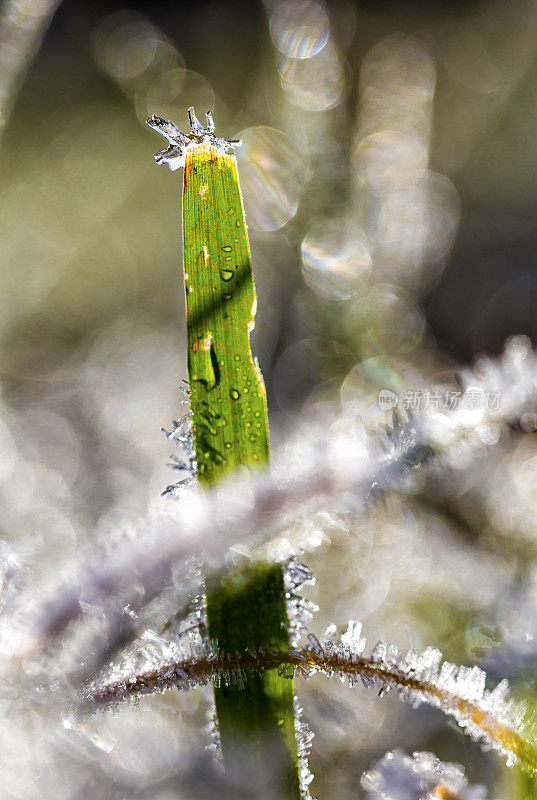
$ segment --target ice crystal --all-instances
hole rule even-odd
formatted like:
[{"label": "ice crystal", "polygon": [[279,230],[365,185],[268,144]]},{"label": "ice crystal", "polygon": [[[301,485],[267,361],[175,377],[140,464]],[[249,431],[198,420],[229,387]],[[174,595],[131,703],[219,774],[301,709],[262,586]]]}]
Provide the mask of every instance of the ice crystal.
[{"label": "ice crystal", "polygon": [[[196,456],[195,452],[192,415],[191,409],[178,420],[174,420],[169,431],[164,427],[160,430],[167,438],[175,443],[183,452],[184,456],[171,455],[169,465],[173,470],[181,472],[182,476],[176,483],[168,485],[162,494],[166,496],[177,497],[178,490],[193,483],[197,474]],[[180,389],[184,396],[180,403],[185,406],[190,404],[190,389],[187,381],[183,381]]]},{"label": "ice crystal", "polygon": [[[190,571],[190,585],[199,587],[197,593],[187,605],[183,613],[169,619],[160,632],[147,627],[122,653],[120,657],[109,664],[91,684],[87,695],[97,694],[103,686],[116,685],[118,697],[136,697],[139,689],[141,694],[144,687],[144,681],[138,677],[149,674],[158,674],[155,685],[156,691],[168,687],[170,678],[188,681],[187,673],[179,665],[183,662],[194,662],[207,657],[212,652],[207,633],[206,600],[201,571],[198,564],[194,563]],[[162,670],[162,664],[169,665]]]},{"label": "ice crystal", "polygon": [[298,699],[295,694],[294,701],[294,710],[295,732],[297,744],[297,753],[299,774],[300,790],[302,800],[312,800],[309,787],[314,777],[309,767],[309,756],[314,735],[310,727],[303,719],[303,710]]},{"label": "ice crystal", "polygon": [[210,744],[206,745],[206,749],[212,753],[217,764],[223,767],[223,758],[217,713],[213,698],[213,702],[207,712],[207,719],[208,721],[205,730],[210,740]]},{"label": "ice crystal", "polygon": [[190,133],[183,133],[173,122],[167,121],[155,114],[147,119],[147,124],[154,130],[166,138],[170,144],[167,148],[155,154],[155,159],[158,164],[167,164],[172,172],[185,166],[185,159],[187,151],[192,147],[203,144],[214,147],[225,153],[231,148],[240,145],[240,140],[229,140],[215,136],[213,119],[210,110],[206,114],[206,126],[204,127],[197,118],[192,107],[188,111],[189,123],[191,128]]},{"label": "ice crystal", "polygon": [[[366,642],[365,638],[361,637],[361,633],[362,627],[361,623],[354,620],[350,620],[347,625],[346,631],[342,635],[340,639],[340,644],[348,653],[350,657],[356,657],[362,655]],[[334,624],[333,631],[335,634],[336,628]]]},{"label": "ice crystal", "polygon": [[284,580],[287,612],[289,621],[289,639],[291,648],[297,648],[303,636],[307,631],[307,623],[312,619],[313,615],[319,608],[316,604],[302,597],[299,592],[303,585],[315,585],[315,577],[308,567],[294,559],[290,559],[287,563],[284,570]]},{"label": "ice crystal", "polygon": [[469,786],[461,766],[453,763],[443,763],[431,753],[423,752],[416,752],[410,757],[400,751],[396,750],[387,753],[367,772],[362,776],[361,783],[366,792],[368,800],[431,800],[444,797],[460,800],[484,800],[486,792],[483,786]]},{"label": "ice crystal", "polygon": [[176,496],[176,490],[183,486],[191,484],[195,478],[197,474],[194,445],[193,440],[193,429],[191,412],[189,412],[179,419],[173,421],[170,431],[162,428],[162,432],[168,439],[173,441],[184,451],[186,458],[180,457],[174,454],[170,456],[171,461],[169,465],[172,469],[180,472],[182,476],[176,483],[168,485],[162,495],[167,495]]}]

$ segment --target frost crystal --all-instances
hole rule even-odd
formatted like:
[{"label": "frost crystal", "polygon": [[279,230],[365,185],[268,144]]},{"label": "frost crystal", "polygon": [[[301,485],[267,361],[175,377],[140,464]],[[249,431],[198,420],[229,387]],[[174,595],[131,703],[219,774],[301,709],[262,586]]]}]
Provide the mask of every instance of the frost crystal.
[{"label": "frost crystal", "polygon": [[[170,431],[161,428],[162,433],[183,450],[184,457],[171,454],[169,467],[183,474],[176,483],[168,485],[162,494],[166,496],[177,497],[177,490],[193,483],[197,474],[196,455],[195,453],[191,410],[178,419],[173,421]],[[189,397],[190,393],[188,384],[185,380],[180,388],[185,396],[180,404],[189,404]]]},{"label": "frost crystal", "polygon": [[318,610],[318,606],[300,595],[298,591],[303,585],[315,585],[315,577],[308,567],[292,558],[286,565],[284,572],[284,579],[286,594],[286,603],[289,622],[289,633],[290,647],[294,649],[298,647],[303,635],[308,633],[307,624],[312,618],[314,613]]},{"label": "frost crystal", "polygon": [[363,652],[366,642],[365,638],[361,637],[361,633],[362,627],[361,623],[351,619],[348,623],[346,631],[342,635],[340,639],[340,644],[348,653],[350,657],[360,656]]},{"label": "frost crystal", "polygon": [[110,687],[113,687],[113,700],[120,700],[127,697],[136,699],[139,695],[156,691],[164,691],[174,685],[178,688],[188,689],[203,682],[192,682],[185,670],[179,665],[208,658],[212,652],[207,633],[205,592],[200,568],[196,563],[190,570],[191,585],[198,584],[198,592],[192,599],[183,615],[177,618],[173,617],[169,620],[164,629],[158,631],[148,628],[122,653],[120,658],[110,664],[89,687],[88,696],[101,696],[105,700]]},{"label": "frost crystal", "polygon": [[173,122],[167,121],[156,115],[149,117],[146,122],[151,128],[166,138],[170,144],[166,149],[155,154],[155,159],[158,164],[167,164],[172,172],[185,166],[185,159],[187,151],[192,147],[204,144],[215,147],[225,153],[231,148],[240,145],[240,140],[228,140],[215,136],[213,119],[210,110],[206,114],[206,128],[201,125],[192,107],[188,109],[188,114],[191,131],[187,134],[183,133]]},{"label": "frost crystal", "polygon": [[314,776],[309,767],[309,756],[314,735],[308,724],[302,719],[303,710],[295,694],[294,701],[295,732],[297,743],[297,752],[299,773],[300,789],[302,800],[312,800],[309,788]]},{"label": "frost crystal", "polygon": [[461,766],[453,763],[443,763],[431,753],[423,752],[416,752],[410,757],[397,750],[388,753],[375,764],[373,768],[364,774],[361,781],[363,787],[366,791],[368,800],[429,800],[440,797],[452,797],[461,800],[485,800],[485,789],[481,786],[469,786]]},{"label": "frost crystal", "polygon": [[208,735],[211,743],[206,746],[206,750],[211,751],[217,764],[223,767],[223,757],[216,708],[213,700],[213,703],[207,711],[207,716],[208,722],[205,731]]}]

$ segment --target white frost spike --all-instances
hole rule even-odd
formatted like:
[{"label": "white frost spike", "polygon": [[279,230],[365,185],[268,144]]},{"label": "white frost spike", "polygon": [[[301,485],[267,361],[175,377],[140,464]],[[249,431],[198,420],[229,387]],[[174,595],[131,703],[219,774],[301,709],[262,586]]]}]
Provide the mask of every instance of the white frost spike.
[{"label": "white frost spike", "polygon": [[387,644],[383,641],[379,641],[373,650],[370,657],[372,661],[384,664],[387,663]]},{"label": "white frost spike", "polygon": [[326,627],[321,637],[320,641],[322,648],[331,648],[333,644],[333,640],[337,631],[337,625],[334,623],[329,623]]},{"label": "white frost spike", "polygon": [[366,643],[366,639],[361,637],[362,625],[360,622],[353,620],[349,620],[346,631],[341,635],[340,644],[349,651],[351,657],[358,657],[363,653]]},{"label": "white frost spike", "polygon": [[433,683],[437,682],[442,657],[442,653],[438,648],[432,647],[427,647],[422,654],[417,657],[413,665],[413,668],[415,677]]},{"label": "white frost spike", "polygon": [[207,130],[211,133],[214,133],[215,128],[212,113],[211,111],[207,111],[206,114],[206,126]]},{"label": "white frost spike", "polygon": [[484,800],[486,792],[483,786],[469,786],[461,766],[457,764],[442,762],[431,753],[417,752],[410,757],[397,750],[387,753],[367,772],[362,776],[361,783],[366,792],[368,800],[429,800],[434,797],[452,796],[464,800]]},{"label": "white frost spike", "polygon": [[457,677],[457,694],[472,702],[477,702],[482,699],[485,687],[485,680],[486,676],[484,672],[476,666],[472,668],[461,666]]},{"label": "white frost spike", "polygon": [[317,654],[324,656],[324,651],[317,637],[313,634],[308,634],[307,638],[311,646]]},{"label": "white frost spike", "polygon": [[303,635],[308,633],[307,623],[313,616],[314,612],[318,610],[318,606],[300,595],[296,591],[306,584],[315,585],[315,578],[309,567],[291,558],[286,564],[284,571],[284,583],[286,594],[286,607],[289,620],[289,638],[291,648],[297,649]]},{"label": "white frost spike", "polygon": [[[175,442],[185,453],[187,460],[171,454],[171,461],[169,465],[173,469],[184,474],[175,484],[168,485],[162,494],[168,496],[175,497],[179,496],[177,490],[182,489],[194,482],[197,475],[197,469],[194,444],[192,416],[190,411],[179,420],[174,420],[170,431],[161,428],[162,433],[169,439]],[[184,387],[180,387],[184,393],[189,392]]]},{"label": "white frost spike", "polygon": [[172,122],[168,121],[154,114],[146,120],[148,126],[165,137],[170,144],[166,149],[155,154],[155,161],[160,164],[167,164],[172,172],[184,166],[186,153],[189,148],[202,144],[213,146],[225,153],[231,148],[240,145],[240,140],[228,140],[215,136],[213,119],[210,110],[206,114],[206,128],[201,124],[196,115],[192,107],[187,110],[191,130],[189,134],[184,133]]},{"label": "white frost spike", "polygon": [[294,699],[294,710],[295,732],[297,743],[297,754],[298,762],[300,791],[302,800],[312,800],[309,788],[314,776],[309,767],[309,755],[314,734],[308,724],[304,722],[302,716],[303,710],[295,694]]},{"label": "white frost spike", "polygon": [[223,758],[217,713],[214,704],[210,706],[207,712],[207,724],[205,731],[208,735],[210,739],[210,744],[207,745],[205,749],[212,752],[216,763],[221,767],[223,767]]},{"label": "white frost spike", "polygon": [[205,130],[199,121],[194,111],[194,107],[190,107],[187,112],[192,133],[197,136],[204,136]]},{"label": "white frost spike", "polygon": [[305,565],[292,558],[286,565],[285,576],[286,588],[293,591],[307,584],[311,585],[315,585],[316,580],[310,569]]},{"label": "white frost spike", "polygon": [[490,693],[489,698],[489,704],[492,711],[503,706],[507,701],[510,690],[509,682],[504,678]]},{"label": "white frost spike", "polygon": [[157,115],[152,115],[147,121],[148,125],[162,135],[173,145],[184,145],[188,144],[188,136],[182,133],[179,129],[173,122],[165,120]]}]

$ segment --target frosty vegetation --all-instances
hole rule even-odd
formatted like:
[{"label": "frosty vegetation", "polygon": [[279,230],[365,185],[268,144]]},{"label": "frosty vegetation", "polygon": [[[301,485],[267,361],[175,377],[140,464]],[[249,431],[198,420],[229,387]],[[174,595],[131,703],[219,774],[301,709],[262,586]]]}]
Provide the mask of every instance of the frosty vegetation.
[{"label": "frosty vegetation", "polygon": [[[186,385],[175,421],[163,431],[174,450],[168,487],[159,479],[136,484],[140,462],[153,463],[156,438],[139,419],[160,423],[165,399],[154,415],[155,385],[166,396],[175,382],[179,331],[155,327],[155,248],[164,242],[154,218],[159,193],[148,191],[147,174],[124,164],[138,163],[137,119],[215,95],[206,78],[188,68],[173,39],[150,18],[127,10],[100,19],[88,45],[107,85],[106,105],[89,108],[69,89],[69,118],[29,126],[26,119],[11,137],[10,171],[3,196],[5,262],[14,265],[5,289],[1,328],[18,336],[32,317],[62,326],[78,313],[86,321],[118,316],[71,371],[46,365],[47,406],[13,408],[0,396],[0,493],[6,539],[0,539],[0,726],[2,797],[40,799],[278,798],[272,785],[252,785],[246,755],[240,776],[225,774],[210,684],[241,683],[249,672],[276,668],[296,680],[295,725],[303,796],[356,798],[361,788],[368,800],[483,800],[484,788],[469,785],[462,767],[440,760],[445,742],[438,734],[447,731],[469,776],[477,763],[483,781],[506,764],[537,769],[531,683],[537,669],[537,602],[534,600],[537,459],[526,435],[537,430],[537,356],[523,335],[508,341],[500,358],[481,358],[454,377],[452,364],[425,339],[421,299],[443,270],[459,224],[459,194],[448,176],[431,171],[436,62],[426,42],[404,34],[376,40],[358,63],[352,52],[352,4],[265,0],[268,56],[258,73],[275,78],[275,86],[253,84],[243,110],[229,109],[228,123],[243,127],[240,175],[251,236],[257,238],[261,296],[274,313],[260,314],[260,340],[275,353],[278,333],[289,319],[279,308],[295,293],[302,328],[349,347],[355,366],[337,369],[338,390],[311,394],[284,435],[279,430],[270,468],[202,492],[197,483]],[[258,557],[285,563],[291,649],[223,654],[207,636],[204,576]],[[0,15],[4,79],[0,81],[0,125],[7,123],[23,79],[58,3],[9,0]],[[489,89],[449,142],[451,176],[486,132],[512,88],[523,85],[521,64],[532,48],[503,56],[497,94]],[[192,143],[209,142],[224,153],[239,142],[216,137],[211,114],[204,125],[190,113],[191,132],[184,133],[160,116],[147,121],[170,143],[156,160],[176,171]],[[480,52],[500,50],[509,3],[493,25],[487,4],[460,31]],[[99,479],[106,495],[85,517],[69,482],[77,447],[90,499]],[[133,325],[120,304],[126,275],[148,299],[153,315]],[[380,392],[435,398],[424,406],[399,401],[392,413],[378,408]],[[80,213],[78,234],[64,246],[71,205]],[[520,14],[528,38],[534,41],[535,12]],[[464,655],[453,657],[453,630],[464,640]],[[93,291],[81,292],[79,275],[94,276]],[[48,308],[50,284],[66,285]],[[310,295],[297,294],[291,264]],[[290,337],[276,365],[284,373]],[[268,98],[263,126],[256,102]],[[486,62],[473,87],[491,75]],[[266,762],[279,769],[269,741]]]},{"label": "frosty vegetation", "polygon": [[486,792],[482,786],[469,786],[460,765],[442,762],[429,752],[416,752],[410,757],[399,751],[393,751],[388,753],[367,772],[362,776],[362,785],[366,791],[367,800],[382,800],[387,797],[391,800],[402,797],[406,800],[428,800],[434,798],[469,800],[485,800]]},{"label": "frosty vegetation", "polygon": [[[453,470],[457,448],[469,448],[475,457],[507,435],[508,427],[537,407],[537,360],[525,339],[511,340],[502,359],[479,364],[479,375],[469,372],[463,375],[465,391],[500,390],[504,399],[499,408],[470,411],[439,409],[410,418],[398,416],[386,433],[368,431],[357,419],[348,418],[337,443],[328,436],[308,442],[309,459],[286,458],[287,470],[263,474],[246,483],[234,478],[218,489],[201,493],[194,482],[178,490],[108,554],[104,565],[100,551],[84,552],[70,568],[69,578],[43,582],[35,575],[30,553],[4,544],[3,603],[0,627],[4,700],[10,707],[10,723],[2,735],[14,740],[23,735],[26,715],[33,714],[52,732],[47,747],[19,747],[35,769],[41,769],[64,748],[65,731],[76,732],[105,754],[108,744],[92,733],[92,710],[112,705],[116,710],[124,700],[173,689],[190,690],[212,682],[239,682],[246,671],[278,667],[283,673],[307,679],[316,673],[372,689],[380,696],[392,690],[414,707],[424,702],[442,710],[485,749],[495,748],[511,764],[519,762],[531,771],[537,767],[532,725],[523,705],[511,700],[506,680],[488,688],[483,670],[447,663],[435,647],[403,653],[381,641],[368,653],[359,622],[352,621],[342,628],[330,623],[322,635],[314,633],[315,604],[301,596],[302,586],[314,583],[310,570],[285,553],[288,562],[286,583],[292,648],[288,653],[249,652],[223,657],[205,633],[202,564],[213,570],[224,564],[228,548],[240,541],[251,553],[262,552],[288,526],[287,515],[300,504],[310,514],[327,504],[344,518],[351,498],[353,513],[370,514],[388,492],[413,493],[419,474],[448,459]],[[312,735],[300,720],[301,708],[297,705],[300,762],[305,797],[310,780],[308,757]],[[193,457],[186,434],[177,435],[179,424],[171,435],[186,452],[186,472],[190,474]],[[283,548],[303,554],[308,548],[308,538],[296,535]],[[94,774],[94,756],[82,747],[83,768]],[[354,450],[361,456],[341,463],[335,454]],[[498,432],[484,437],[483,430]]]}]

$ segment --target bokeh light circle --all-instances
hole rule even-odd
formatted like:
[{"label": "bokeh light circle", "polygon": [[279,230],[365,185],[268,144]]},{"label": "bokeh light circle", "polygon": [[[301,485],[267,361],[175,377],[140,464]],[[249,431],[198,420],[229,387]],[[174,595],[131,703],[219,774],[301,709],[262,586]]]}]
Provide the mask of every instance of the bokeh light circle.
[{"label": "bokeh light circle", "polygon": [[156,30],[149,20],[140,14],[132,11],[119,11],[105,18],[97,28],[94,41],[94,50],[97,62],[102,69],[116,79],[121,81],[135,78],[146,70],[152,64],[157,48],[158,35]]},{"label": "bokeh light circle", "polygon": [[412,300],[411,295],[400,287],[388,284],[377,283],[372,285],[366,293],[361,293],[351,300],[345,310],[344,323],[346,333],[361,351],[373,353],[383,352],[392,354],[409,352],[416,348],[422,339],[425,327],[425,320],[422,312]]},{"label": "bokeh light circle", "polygon": [[381,130],[367,137],[360,142],[356,152],[358,168],[358,176],[361,183],[366,185],[369,191],[376,195],[383,195],[392,192],[396,187],[417,181],[422,176],[427,166],[428,156],[427,149],[420,140],[410,135],[390,130]]},{"label": "bokeh light circle", "polygon": [[345,95],[349,85],[345,64],[342,59],[335,44],[330,40],[320,52],[311,58],[301,60],[290,58],[283,58],[279,66],[280,82],[288,100],[297,107],[309,111],[323,111],[333,108],[339,104]]},{"label": "bokeh light circle", "polygon": [[302,271],[306,283],[320,295],[344,300],[350,298],[362,285],[364,276],[368,273],[371,266],[371,255],[366,235],[358,225],[344,219],[325,220],[320,218],[312,223],[301,245]]},{"label": "bokeh light circle", "polygon": [[271,15],[269,24],[271,36],[274,44],[285,56],[296,59],[307,59],[319,53],[325,46],[329,38],[330,28],[328,18],[323,8],[312,0],[299,0],[295,2],[282,2]]},{"label": "bokeh light circle", "polygon": [[256,126],[240,132],[238,136],[242,141],[242,147],[236,151],[239,165],[240,177],[248,223],[261,230],[272,231],[282,227],[294,217],[298,208],[300,193],[309,175],[308,164],[299,150],[284,133],[273,128],[262,126]]}]

